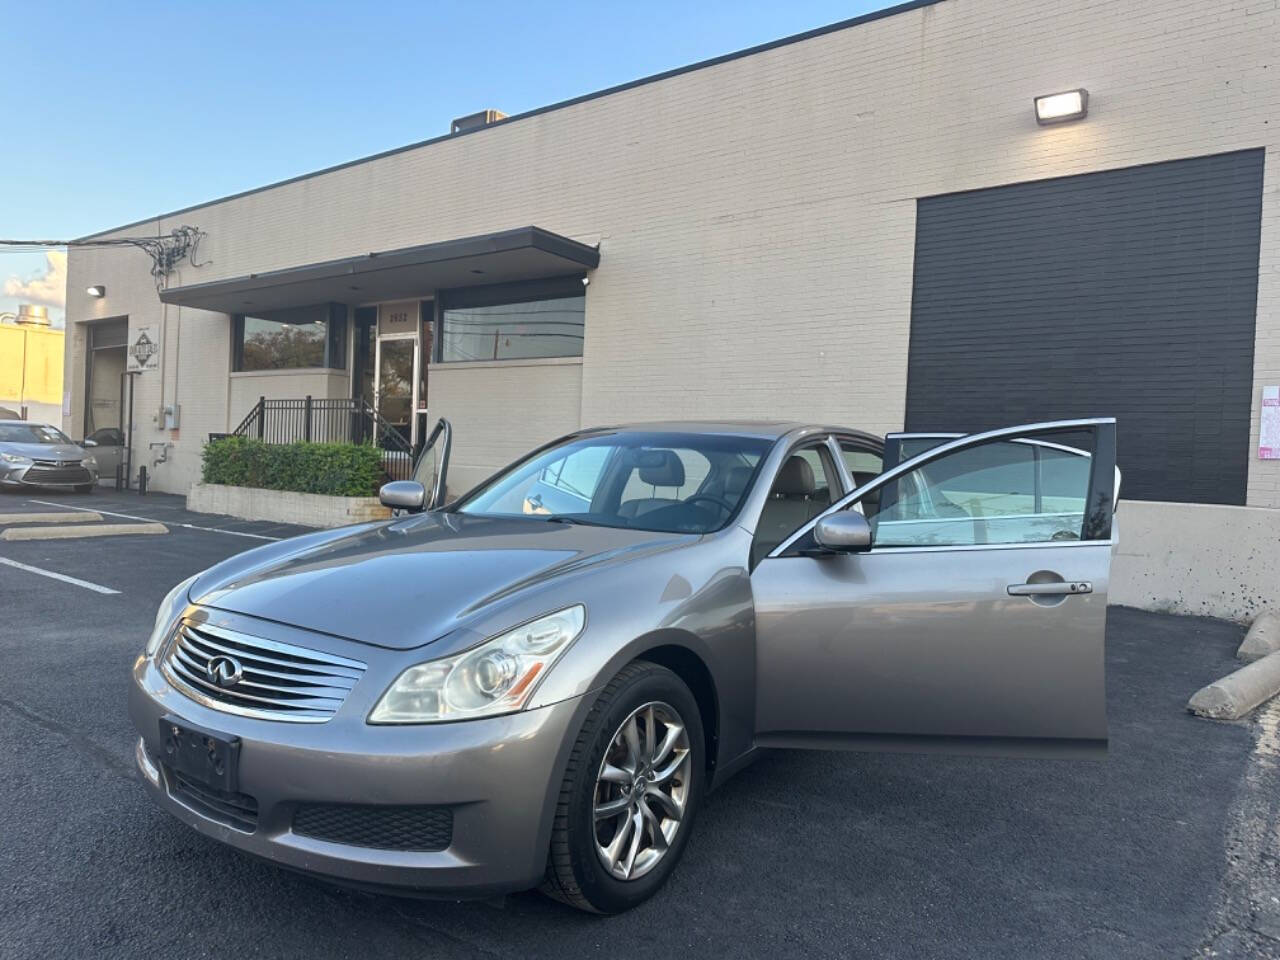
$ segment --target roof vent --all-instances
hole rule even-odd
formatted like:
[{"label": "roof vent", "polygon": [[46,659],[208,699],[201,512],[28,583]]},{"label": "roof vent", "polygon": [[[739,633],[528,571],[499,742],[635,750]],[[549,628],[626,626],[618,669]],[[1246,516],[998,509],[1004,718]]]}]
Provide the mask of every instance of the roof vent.
[{"label": "roof vent", "polygon": [[453,135],[487,126],[506,118],[506,114],[494,109],[489,109],[454,119],[451,124],[450,134]]},{"label": "roof vent", "polygon": [[18,308],[16,323],[33,326],[51,326],[47,307],[27,304],[21,304]]}]

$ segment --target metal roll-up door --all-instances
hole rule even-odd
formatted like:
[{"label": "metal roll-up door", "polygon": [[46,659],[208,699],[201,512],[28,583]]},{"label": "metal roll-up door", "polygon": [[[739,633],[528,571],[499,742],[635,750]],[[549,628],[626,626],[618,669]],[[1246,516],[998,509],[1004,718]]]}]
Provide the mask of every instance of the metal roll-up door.
[{"label": "metal roll-up door", "polygon": [[1118,419],[1118,441],[1125,496],[1139,499],[1235,504],[1245,503],[1250,426],[1264,151],[1258,149],[926,198],[919,201],[906,408],[907,431],[970,430],[1051,419],[1115,415]]}]

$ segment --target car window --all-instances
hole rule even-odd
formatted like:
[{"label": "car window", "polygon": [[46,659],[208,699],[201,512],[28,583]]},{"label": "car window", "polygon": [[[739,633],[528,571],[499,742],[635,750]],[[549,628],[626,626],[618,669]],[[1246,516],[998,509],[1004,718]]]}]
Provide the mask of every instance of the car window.
[{"label": "car window", "polygon": [[607,462],[610,451],[607,447],[595,446],[573,450],[551,461],[542,469],[535,484],[526,491],[521,509],[526,514],[582,513],[590,511],[592,498],[599,484],[600,476]]},{"label": "car window", "polygon": [[862,506],[873,531],[873,545],[880,547],[933,545],[970,545],[1075,540],[1080,538],[1089,483],[1090,457],[1083,450],[1019,440],[999,441],[964,448],[927,463],[878,489],[878,503],[866,498]]},{"label": "car window", "polygon": [[842,439],[839,442],[842,458],[856,486],[868,482],[883,471],[883,456],[878,452],[869,449],[852,440]]},{"label": "car window", "polygon": [[666,484],[655,484],[648,481],[652,478],[639,466],[633,467],[621,496],[621,503],[650,500],[680,500],[700,490],[710,471],[710,461],[698,451],[685,448],[670,448],[681,465],[681,481],[678,485]]},{"label": "car window", "polygon": [[834,464],[824,441],[816,441],[790,453],[774,480],[768,498],[760,514],[752,547],[752,563],[756,563],[796,530],[828,507],[832,501],[832,491],[840,491]]},{"label": "car window", "polygon": [[86,439],[91,440],[100,445],[109,446],[114,446],[123,445],[123,436],[120,430],[113,428],[102,428],[89,435]]},{"label": "car window", "polygon": [[[860,442],[849,439],[838,439],[843,460],[852,480],[854,488],[860,487],[869,482],[883,472],[883,457],[881,453],[867,448]],[[879,492],[871,492],[866,498],[861,508],[874,507],[878,504]]]},{"label": "car window", "polygon": [[727,435],[621,431],[610,434],[576,438],[538,453],[488,481],[454,507],[460,513],[491,516],[525,516],[572,518],[574,522],[675,532],[709,532],[723,527],[738,509],[771,442],[763,438]]},{"label": "car window", "polygon": [[68,444],[72,442],[62,432],[51,426],[43,424],[22,423],[20,424],[0,424],[0,442],[50,444]]}]

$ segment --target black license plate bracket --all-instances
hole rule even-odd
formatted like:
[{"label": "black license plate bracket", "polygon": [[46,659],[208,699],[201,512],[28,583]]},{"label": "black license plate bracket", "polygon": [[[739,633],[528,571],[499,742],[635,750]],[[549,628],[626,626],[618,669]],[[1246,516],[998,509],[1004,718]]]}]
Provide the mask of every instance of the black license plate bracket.
[{"label": "black license plate bracket", "polygon": [[175,771],[210,787],[229,793],[238,792],[238,766],[241,741],[239,737],[233,737],[200,727],[174,716],[167,716],[159,720],[159,726],[164,763]]}]

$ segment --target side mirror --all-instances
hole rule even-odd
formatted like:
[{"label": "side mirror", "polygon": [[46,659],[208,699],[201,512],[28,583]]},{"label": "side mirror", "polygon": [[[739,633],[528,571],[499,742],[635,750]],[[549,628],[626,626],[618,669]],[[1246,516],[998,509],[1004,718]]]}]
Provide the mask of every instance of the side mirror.
[{"label": "side mirror", "polygon": [[82,442],[81,446],[85,448],[93,448],[99,445],[97,441],[91,439],[85,438]]},{"label": "side mirror", "polygon": [[426,491],[423,485],[416,481],[405,480],[388,482],[379,489],[379,501],[385,506],[395,509],[401,509],[413,512],[421,512],[424,508],[426,501]]},{"label": "side mirror", "polygon": [[856,511],[846,510],[820,518],[814,528],[814,538],[818,545],[827,550],[839,552],[855,552],[869,549],[872,544],[872,530],[864,516]]}]

